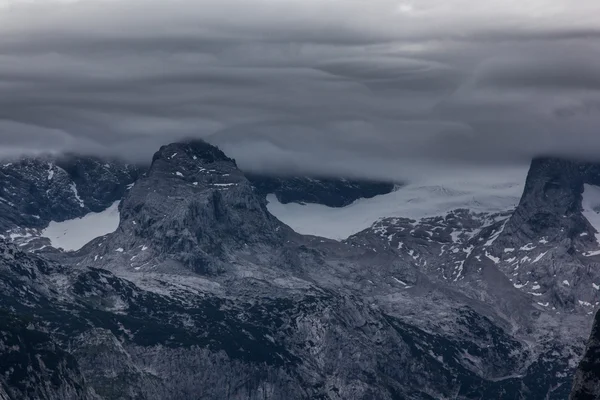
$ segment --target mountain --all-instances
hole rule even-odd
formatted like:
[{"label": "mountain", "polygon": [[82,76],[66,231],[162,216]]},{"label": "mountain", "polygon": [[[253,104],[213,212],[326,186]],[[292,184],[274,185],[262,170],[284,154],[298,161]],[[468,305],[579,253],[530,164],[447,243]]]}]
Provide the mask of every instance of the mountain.
[{"label": "mountain", "polygon": [[77,319],[75,309],[86,308],[83,304],[79,305],[75,302],[67,303],[61,299],[67,295],[59,292],[60,286],[50,281],[53,276],[67,277],[70,273],[64,268],[19,250],[13,245],[0,240],[0,367],[2,374],[0,380],[0,399],[97,399],[92,390],[86,383],[75,356],[59,343],[53,327],[59,325],[64,334],[69,331],[70,321]]},{"label": "mountain", "polygon": [[50,246],[49,240],[37,240],[45,234],[41,231],[51,224],[78,219],[90,214],[103,212],[120,200],[128,189],[142,173],[141,168],[114,160],[105,160],[96,157],[72,155],[48,156],[25,158],[0,165],[0,230],[4,237],[9,237],[30,248]]},{"label": "mountain", "polygon": [[512,217],[503,228],[490,250],[490,254],[500,258],[499,266],[515,285],[529,292],[535,292],[543,306],[563,310],[577,310],[591,315],[595,307],[600,304],[600,271],[597,267],[600,253],[600,166],[592,164],[545,158],[534,160],[527,180],[523,198]]},{"label": "mountain", "polygon": [[463,171],[441,174],[433,174],[395,186],[390,193],[382,193],[373,197],[363,196],[350,204],[339,207],[332,207],[319,203],[308,203],[300,201],[284,203],[274,194],[267,195],[269,211],[278,218],[299,233],[325,237],[338,240],[345,240],[351,236],[371,227],[379,220],[393,218],[419,220],[444,216],[457,209],[465,209],[478,214],[510,213],[518,204],[523,191],[527,171],[525,167],[504,168],[500,171]]},{"label": "mountain", "polygon": [[218,273],[229,269],[230,254],[260,246],[282,246],[285,228],[266,209],[266,201],[256,194],[252,186],[233,161],[216,148],[202,141],[164,146],[155,155],[148,171],[127,194],[121,205],[121,221],[117,232],[96,245],[92,243],[82,251],[90,256],[100,256],[104,264],[114,260],[116,267],[155,268],[160,262],[172,263],[166,269],[181,268],[203,274]]},{"label": "mountain", "polygon": [[[579,163],[550,159],[533,161],[523,196],[516,208],[447,209],[439,215],[382,218],[341,241],[299,234],[270,213],[264,190],[219,149],[199,140],[165,145],[154,155],[151,165],[111,199],[119,201],[117,226],[71,252],[0,242],[0,310],[0,331],[12,336],[10,343],[32,343],[27,345],[0,345],[0,351],[19,359],[23,368],[37,371],[33,385],[2,375],[0,388],[17,399],[29,390],[38,390],[32,398],[164,399],[478,399],[482,398],[567,399],[591,323],[590,313],[597,300],[595,259],[596,233],[594,226],[593,168]],[[335,184],[314,189],[320,204],[342,192],[335,204],[343,205],[353,198]],[[311,180],[297,179],[280,187],[297,188]],[[38,343],[26,334],[28,329],[40,333]],[[306,198],[293,196],[291,204],[301,205]],[[40,363],[38,353],[57,361]],[[374,197],[396,196],[400,189]],[[568,184],[576,176],[582,186]]]},{"label": "mountain", "polygon": [[600,398],[600,312],[597,312],[593,329],[589,339],[584,357],[580,364],[576,374],[570,400],[592,400]]}]

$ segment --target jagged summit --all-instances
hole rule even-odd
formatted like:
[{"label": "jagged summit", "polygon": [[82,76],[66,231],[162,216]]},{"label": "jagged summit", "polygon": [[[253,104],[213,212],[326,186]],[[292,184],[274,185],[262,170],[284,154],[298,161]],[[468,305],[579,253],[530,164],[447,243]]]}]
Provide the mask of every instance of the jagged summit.
[{"label": "jagged summit", "polygon": [[598,250],[600,225],[597,216],[600,209],[600,198],[598,194],[600,183],[600,164],[553,158],[539,158],[532,161],[522,198],[512,217],[505,226],[500,242],[508,237],[523,242],[540,240],[565,246],[571,255],[578,253],[591,253]]},{"label": "jagged summit", "polygon": [[224,162],[231,162],[237,169],[237,165],[234,159],[228,157],[216,146],[210,144],[200,139],[196,139],[186,141],[178,142],[163,146],[154,155],[152,161],[153,164],[161,160],[174,160],[172,159],[181,160],[181,158],[174,158],[179,153],[199,162],[211,164],[219,161]]},{"label": "jagged summit", "polygon": [[[370,198],[382,194],[390,193],[397,184],[393,182],[384,182],[369,180],[319,177],[313,176],[282,176],[275,174],[261,174],[244,172],[244,176],[250,181],[259,194],[263,197],[273,193],[283,204],[294,202],[301,203],[312,203],[326,205],[332,207],[342,207],[350,204],[360,198]],[[229,162],[238,167],[234,159],[230,158],[217,147],[202,140],[191,140],[171,144],[164,146],[154,155],[152,165],[163,161],[183,163],[187,162],[193,165],[199,162],[209,164],[217,162]],[[187,157],[176,157],[183,154]]]},{"label": "jagged summit", "polygon": [[490,257],[517,288],[536,298],[536,302],[540,307],[558,312],[576,312],[590,314],[600,303],[600,270],[596,267],[600,254],[600,165],[591,163],[552,158],[539,158],[532,161],[521,200],[511,217],[499,228],[486,250]]},{"label": "jagged summit", "polygon": [[[44,155],[16,160],[0,167],[0,208],[4,211],[0,216],[0,235],[11,238],[28,249],[50,251],[54,249],[77,250],[92,239],[114,231],[119,222],[119,203],[139,178],[149,173],[158,176],[186,178],[193,185],[207,184],[223,191],[237,183],[231,180],[238,175],[237,185],[244,180],[244,173],[239,171],[235,162],[216,147],[201,140],[192,140],[164,145],[145,166],[129,165],[120,160],[74,154],[56,155]],[[272,192],[283,199],[302,202],[306,201],[335,206],[341,206],[360,198],[370,197],[393,188],[391,184],[351,181],[344,179],[318,180],[306,177],[277,178],[263,175],[256,179],[250,177],[252,186],[259,197],[258,202],[266,204],[266,196]],[[231,174],[217,174],[209,169],[197,170],[198,165],[212,165],[219,163],[236,171]],[[92,224],[91,230],[85,224]],[[199,170],[203,174],[195,175]]]},{"label": "jagged summit", "polygon": [[[233,398],[244,400],[364,399],[513,398],[564,400],[568,394],[600,287],[595,251],[600,250],[596,237],[593,168],[536,160],[532,165],[527,190],[515,214],[512,210],[517,198],[499,208],[453,210],[440,206],[443,215],[405,218],[398,214],[408,201],[397,201],[394,213],[344,241],[296,234],[267,211],[265,195],[220,149],[201,141],[187,141],[164,146],[154,155],[151,165],[121,192],[117,227],[74,252],[26,253],[27,247],[0,245],[0,308],[9,309],[10,318],[0,317],[0,331],[11,343],[0,341],[0,358],[20,357],[24,369],[36,368],[36,354],[24,353],[25,335],[6,329],[9,324],[44,329],[47,337],[39,348],[59,360],[57,375],[50,369],[34,376],[45,384],[57,376],[65,390],[73,391],[72,381],[80,386],[79,396],[94,392],[102,400],[216,399]],[[39,176],[39,186],[64,176],[67,189],[73,183],[83,204],[93,201],[82,194],[88,181],[93,198],[100,198],[102,164],[81,162],[72,167],[35,168],[27,176]],[[343,201],[370,191],[337,192],[338,184],[310,186],[303,180],[275,183],[283,192],[319,201]],[[0,382],[0,397],[16,388],[15,399],[27,388]],[[446,192],[441,181],[445,197],[466,196],[454,190]],[[564,173],[581,176],[574,187]],[[506,192],[492,192],[500,181],[491,179],[492,198]],[[55,393],[42,397],[54,400],[69,397]],[[429,199],[407,197],[414,203]],[[61,368],[68,361],[73,369]]]},{"label": "jagged summit", "polygon": [[583,210],[582,202],[586,184],[595,186],[600,185],[600,165],[554,158],[538,158],[532,162],[521,201],[509,226],[521,231],[526,235],[555,235],[557,228],[564,228],[564,232],[572,238],[585,232],[589,234],[590,226],[583,218],[581,214]]},{"label": "jagged summit", "polygon": [[108,237],[100,249],[92,245],[94,260],[105,260],[117,257],[129,260],[124,265],[137,270],[156,267],[171,261],[197,273],[213,273],[226,269],[226,260],[231,251],[242,249],[251,244],[274,245],[282,241],[287,228],[266,210],[266,201],[258,195],[234,161],[217,148],[202,141],[191,141],[163,146],[154,156],[152,165],[146,174],[136,182],[121,204],[121,220],[118,230]]}]

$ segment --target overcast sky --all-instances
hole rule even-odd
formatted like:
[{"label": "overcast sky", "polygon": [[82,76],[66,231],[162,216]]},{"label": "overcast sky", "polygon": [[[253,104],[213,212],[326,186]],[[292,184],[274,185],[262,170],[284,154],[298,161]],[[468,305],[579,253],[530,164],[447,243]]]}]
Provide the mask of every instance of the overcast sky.
[{"label": "overcast sky", "polygon": [[354,174],[387,177],[415,165],[522,163],[536,155],[551,154],[600,159],[600,2],[596,0],[135,0],[0,0],[0,155],[53,150],[87,151],[123,155],[136,160],[147,160],[159,145],[184,137],[202,137],[221,146],[245,168]]}]

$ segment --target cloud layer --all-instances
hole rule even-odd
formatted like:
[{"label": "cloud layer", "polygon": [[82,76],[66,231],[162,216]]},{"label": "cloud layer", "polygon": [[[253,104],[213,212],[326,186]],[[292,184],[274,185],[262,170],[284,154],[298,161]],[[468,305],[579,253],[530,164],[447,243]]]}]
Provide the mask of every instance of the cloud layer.
[{"label": "cloud layer", "polygon": [[129,0],[32,1],[0,0],[0,157],[24,152],[76,150],[121,155],[144,161],[160,144],[186,137],[203,137],[223,147],[248,169],[316,172],[388,177],[413,173],[425,165],[519,163],[539,154],[552,154],[600,159],[600,3],[590,0],[527,0],[515,1],[435,0],[403,1],[377,0]]}]

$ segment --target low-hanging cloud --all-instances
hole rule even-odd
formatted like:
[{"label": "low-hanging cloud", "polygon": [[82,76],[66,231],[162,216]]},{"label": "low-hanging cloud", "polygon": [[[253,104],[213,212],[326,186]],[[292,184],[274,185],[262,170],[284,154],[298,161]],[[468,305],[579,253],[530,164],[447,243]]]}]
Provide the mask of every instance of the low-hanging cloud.
[{"label": "low-hanging cloud", "polygon": [[400,178],[412,165],[447,164],[522,163],[537,155],[551,154],[600,160],[600,39],[600,4],[590,0],[524,0],[519,2],[460,0],[303,0],[104,0],[38,1],[0,0],[0,156],[43,151],[78,151],[125,156],[136,161],[148,159],[160,144],[188,137],[202,137],[223,147],[247,169]]}]

